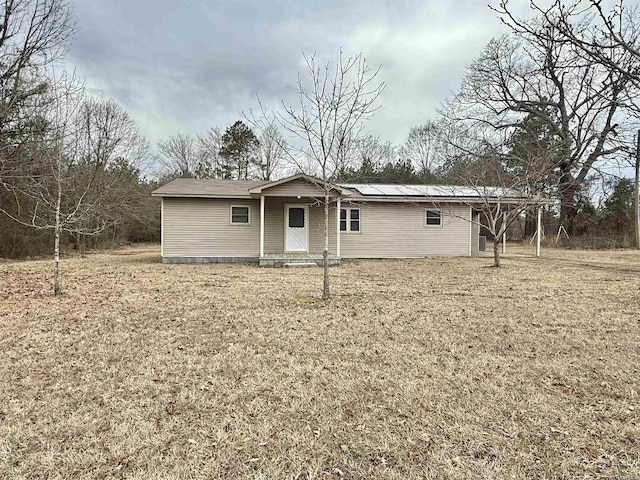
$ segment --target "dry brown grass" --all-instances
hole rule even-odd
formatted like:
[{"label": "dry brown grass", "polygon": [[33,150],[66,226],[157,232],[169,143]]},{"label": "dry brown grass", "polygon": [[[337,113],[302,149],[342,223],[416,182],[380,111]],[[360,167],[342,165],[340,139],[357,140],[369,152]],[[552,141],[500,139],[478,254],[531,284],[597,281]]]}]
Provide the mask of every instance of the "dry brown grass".
[{"label": "dry brown grass", "polygon": [[50,296],[50,262],[0,263],[0,478],[422,478],[640,478],[640,254],[631,251],[593,252],[546,250],[544,259],[507,258],[502,269],[487,268],[492,259],[451,258],[398,261],[359,261],[331,269],[334,297],[327,305],[318,300],[321,287],[320,269],[265,269],[244,265],[162,265],[156,251],[146,249],[99,254],[63,262],[65,296],[55,299]]}]

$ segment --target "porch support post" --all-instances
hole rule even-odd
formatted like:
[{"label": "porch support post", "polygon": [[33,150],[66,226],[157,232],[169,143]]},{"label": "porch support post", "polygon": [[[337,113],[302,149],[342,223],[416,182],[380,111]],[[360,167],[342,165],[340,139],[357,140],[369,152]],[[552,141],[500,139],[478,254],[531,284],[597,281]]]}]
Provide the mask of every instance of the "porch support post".
[{"label": "porch support post", "polygon": [[336,256],[340,258],[340,250],[341,246],[340,243],[341,239],[340,234],[340,219],[341,205],[341,201],[340,197],[337,197],[336,216]]},{"label": "porch support post", "polygon": [[265,203],[265,199],[264,195],[261,195],[260,200],[260,257],[264,257],[264,217]]},{"label": "porch support post", "polygon": [[506,246],[507,234],[505,226],[506,225],[507,217],[507,213],[503,211],[503,227],[504,229],[502,237],[502,253],[505,254],[506,252]]},{"label": "porch support post", "polygon": [[541,222],[542,207],[538,207],[537,214],[537,222],[536,243],[536,257],[540,257],[541,251],[541,236],[542,220]]}]

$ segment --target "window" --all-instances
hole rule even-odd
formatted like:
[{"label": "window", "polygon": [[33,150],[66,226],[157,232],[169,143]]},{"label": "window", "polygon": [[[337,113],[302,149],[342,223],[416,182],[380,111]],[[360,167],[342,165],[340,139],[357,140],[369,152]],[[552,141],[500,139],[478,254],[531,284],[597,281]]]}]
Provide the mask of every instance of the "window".
[{"label": "window", "polygon": [[442,219],[441,210],[437,209],[426,209],[425,226],[442,226]]},{"label": "window", "polygon": [[360,232],[360,208],[346,208],[340,210],[340,232]]},{"label": "window", "polygon": [[358,209],[350,209],[350,225],[349,230],[353,232],[357,232],[360,231],[360,210]]},{"label": "window", "polygon": [[250,211],[249,206],[231,206],[231,210],[230,214],[231,220],[231,224],[247,225],[250,224]]},{"label": "window", "polygon": [[290,228],[305,228],[305,208],[292,207],[288,209],[289,217],[288,224]]}]

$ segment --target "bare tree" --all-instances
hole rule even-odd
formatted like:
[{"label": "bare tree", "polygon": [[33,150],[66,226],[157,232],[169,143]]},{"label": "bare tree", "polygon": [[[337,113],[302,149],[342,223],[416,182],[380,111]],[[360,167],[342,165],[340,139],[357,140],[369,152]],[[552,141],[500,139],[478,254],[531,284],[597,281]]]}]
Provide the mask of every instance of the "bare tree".
[{"label": "bare tree", "polygon": [[385,141],[378,136],[368,134],[361,137],[357,145],[357,152],[360,160],[367,158],[377,167],[380,168],[385,164],[396,160],[397,156],[397,147],[390,141]]},{"label": "bare tree", "polygon": [[544,122],[561,141],[562,154],[557,166],[559,173],[558,194],[561,200],[561,222],[572,232],[577,211],[575,201],[591,172],[607,162],[615,160],[629,148],[629,134],[633,120],[628,114],[638,92],[628,89],[630,84],[627,76],[584,61],[572,45],[562,41],[554,33],[554,26],[542,21],[533,32],[545,32],[538,35],[523,33],[520,38],[502,37],[491,41],[479,57],[469,67],[459,92],[443,109],[446,120],[458,124],[464,123],[488,126],[497,134],[503,130],[510,131],[527,115],[534,115]]},{"label": "bare tree", "polygon": [[445,167],[448,180],[463,187],[441,187],[445,189],[451,188],[450,194],[462,198],[469,197],[467,203],[478,215],[470,220],[480,227],[486,228],[493,237],[494,267],[501,267],[499,244],[502,237],[512,223],[535,207],[539,207],[548,203],[544,196],[544,187],[554,175],[557,165],[557,153],[543,137],[537,137],[535,141],[523,143],[519,139],[519,132],[513,133],[502,130],[498,136],[491,128],[479,128],[468,130],[464,136],[458,136],[454,126],[448,138],[452,147],[448,151],[457,153],[450,158]]},{"label": "bare tree", "polygon": [[10,184],[23,175],[25,164],[34,140],[42,126],[34,111],[48,87],[49,81],[42,72],[48,67],[56,63],[66,52],[69,40],[75,31],[69,2],[65,0],[4,0],[0,6],[0,184]]},{"label": "bare tree", "polygon": [[[546,5],[534,0],[529,5],[548,25],[552,25],[553,29],[541,31],[533,23],[517,18],[511,10],[507,0],[501,0],[495,9],[503,22],[519,35],[547,35],[547,41],[551,40],[546,32],[552,32],[557,36],[556,41],[566,42],[574,47],[585,61],[600,65],[610,72],[615,72],[629,80],[629,88],[640,89],[640,9],[637,5],[633,6],[619,0],[608,11],[600,0],[576,0],[569,2],[558,0]],[[640,233],[640,212],[636,220],[636,231]],[[630,106],[638,115],[638,107],[633,102]],[[637,245],[640,249],[640,234],[637,234]]]},{"label": "bare tree", "polygon": [[282,175],[289,162],[288,154],[289,146],[280,128],[280,124],[276,115],[272,112],[268,112],[258,96],[259,114],[250,109],[248,113],[242,113],[243,118],[255,129],[258,134],[259,145],[257,150],[256,177],[265,180],[272,180]]},{"label": "bare tree", "polygon": [[276,123],[272,123],[265,126],[265,128],[260,132],[259,139],[260,144],[258,148],[258,165],[259,171],[258,178],[265,180],[271,180],[278,176],[278,173],[282,167],[286,158],[286,141]]},{"label": "bare tree", "polygon": [[195,178],[215,178],[220,168],[221,162],[220,150],[222,147],[222,138],[223,134],[219,128],[215,127],[210,129],[204,136],[198,136],[196,150],[197,165],[195,173]]},{"label": "bare tree", "polygon": [[401,148],[400,155],[406,160],[410,160],[419,175],[424,176],[428,174],[433,174],[434,170],[439,166],[439,154],[440,152],[438,142],[440,137],[437,123],[433,121],[427,121],[422,125],[411,128],[405,143]]},{"label": "bare tree", "polygon": [[318,172],[320,179],[319,186],[323,191],[324,223],[323,275],[323,291],[322,298],[326,300],[330,298],[328,262],[329,240],[329,214],[332,188],[330,183],[344,159],[349,157],[363,134],[363,121],[369,118],[376,110],[375,103],[385,87],[384,83],[377,80],[378,69],[373,71],[361,54],[346,59],[341,52],[338,62],[334,65],[328,64],[320,65],[316,60],[315,56],[305,57],[308,78],[298,77],[298,105],[294,107],[283,103],[284,111],[279,117],[282,128],[292,136],[288,157],[303,171],[310,173]]},{"label": "bare tree", "polygon": [[520,19],[514,15],[510,8],[508,0],[501,0],[493,10],[497,12],[503,22],[519,35],[544,35],[550,40],[549,32],[556,36],[554,40],[571,44],[579,50],[586,60],[603,65],[609,70],[616,70],[625,75],[634,83],[636,88],[640,88],[640,10],[638,6],[625,4],[624,0],[618,0],[608,11],[601,0],[581,0],[565,1],[557,0],[543,6],[542,2],[534,1],[530,2],[530,7],[548,25],[552,25],[553,29],[549,31],[542,31],[537,28],[537,23]]},{"label": "bare tree", "polygon": [[[13,193],[16,200],[15,210],[10,211],[2,205],[0,210],[15,221],[23,225],[42,230],[50,229],[54,231],[54,263],[53,267],[54,285],[54,296],[61,293],[59,274],[60,250],[60,237],[65,228],[77,222],[83,215],[82,210],[84,195],[81,195],[81,203],[64,211],[67,203],[64,195],[65,185],[71,178],[67,161],[69,152],[74,156],[78,150],[76,116],[80,109],[79,94],[82,88],[74,78],[63,78],[49,84],[46,94],[39,97],[38,112],[40,116],[42,129],[37,136],[38,142],[33,151],[38,153],[37,164],[27,171],[22,171],[17,181],[4,186]],[[18,194],[31,200],[30,205],[26,206],[20,204]]]},{"label": "bare tree", "polygon": [[337,172],[338,180],[345,182],[369,183],[378,181],[381,173],[385,165],[390,164],[397,159],[397,148],[391,141],[384,141],[378,136],[367,134],[361,137],[356,143],[354,155],[348,166],[344,170]]},{"label": "bare tree", "polygon": [[128,116],[121,108],[111,101],[83,100],[81,83],[69,76],[51,80],[46,94],[42,95],[38,109],[42,127],[33,146],[34,158],[30,170],[23,170],[19,180],[4,187],[15,195],[14,205],[0,205],[0,211],[21,225],[40,230],[54,231],[54,295],[62,293],[59,271],[61,238],[64,232],[79,236],[99,235],[120,219],[122,211],[116,213],[133,193],[121,190],[119,175],[126,171],[123,167],[132,168],[144,157],[146,143],[137,135]]},{"label": "bare tree", "polygon": [[196,140],[191,135],[177,134],[158,142],[158,148],[161,155],[160,159],[164,174],[169,175],[183,177],[194,177],[198,168],[198,156],[196,146]]},{"label": "bare tree", "polygon": [[88,188],[84,201],[87,207],[91,204],[91,211],[87,211],[85,216],[87,224],[76,227],[77,239],[82,238],[81,248],[84,252],[84,239],[83,231],[92,231],[96,225],[104,225],[112,230],[112,238],[115,240],[119,225],[125,222],[132,213],[132,204],[138,201],[138,192],[135,184],[131,182],[132,178],[138,179],[140,168],[145,166],[148,153],[148,142],[139,134],[136,126],[126,111],[112,99],[90,99],[82,102],[78,118],[77,132],[78,156],[74,166],[76,172],[73,181],[77,188],[67,192],[67,197],[71,199],[75,191],[82,192]]}]

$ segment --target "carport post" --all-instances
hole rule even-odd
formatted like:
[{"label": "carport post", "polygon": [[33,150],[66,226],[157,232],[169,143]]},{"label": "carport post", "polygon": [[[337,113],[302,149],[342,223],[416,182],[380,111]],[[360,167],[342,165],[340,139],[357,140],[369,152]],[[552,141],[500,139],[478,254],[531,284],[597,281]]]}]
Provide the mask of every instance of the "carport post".
[{"label": "carport post", "polygon": [[506,252],[506,246],[507,234],[506,229],[507,213],[503,211],[503,227],[504,229],[502,237],[502,253],[505,254]]},{"label": "carport post", "polygon": [[341,249],[340,240],[341,240],[340,235],[340,219],[341,205],[341,201],[340,197],[337,198],[336,213],[336,256],[340,258],[340,247]]},{"label": "carport post", "polygon": [[261,195],[260,200],[260,257],[264,257],[264,218],[265,200],[264,195]]},{"label": "carport post", "polygon": [[539,206],[537,212],[537,223],[536,244],[536,257],[540,257],[541,249],[541,232],[542,224],[541,220],[542,208],[543,207]]}]

